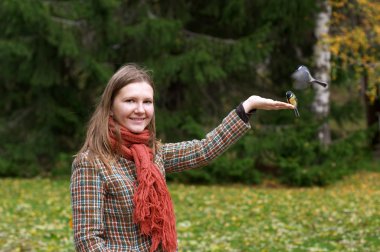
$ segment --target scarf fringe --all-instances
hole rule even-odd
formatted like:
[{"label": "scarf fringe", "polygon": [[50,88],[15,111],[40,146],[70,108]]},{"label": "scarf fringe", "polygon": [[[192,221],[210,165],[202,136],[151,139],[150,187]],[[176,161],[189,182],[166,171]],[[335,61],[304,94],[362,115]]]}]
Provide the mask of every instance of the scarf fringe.
[{"label": "scarf fringe", "polygon": [[141,154],[148,151],[145,146],[130,146],[136,158],[135,163],[139,163],[139,169],[137,170],[138,186],[134,196],[135,209],[134,214],[134,220],[140,225],[141,233],[152,237],[152,243],[150,252],[156,251],[160,243],[162,243],[162,247],[165,251],[170,252],[176,251],[177,245],[177,239],[176,235],[174,210],[170,195],[162,175],[154,164],[143,159]]}]

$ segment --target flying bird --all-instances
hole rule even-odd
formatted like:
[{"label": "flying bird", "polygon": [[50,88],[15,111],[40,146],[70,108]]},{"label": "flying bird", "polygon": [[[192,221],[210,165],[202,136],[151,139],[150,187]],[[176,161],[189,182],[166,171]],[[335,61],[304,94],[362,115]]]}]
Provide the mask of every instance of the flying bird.
[{"label": "flying bird", "polygon": [[310,73],[310,72],[306,66],[300,65],[297,70],[292,74],[292,78],[294,79],[294,87],[297,89],[303,89],[309,86],[314,83],[318,84],[326,88],[328,84],[327,83],[320,80],[315,79]]}]

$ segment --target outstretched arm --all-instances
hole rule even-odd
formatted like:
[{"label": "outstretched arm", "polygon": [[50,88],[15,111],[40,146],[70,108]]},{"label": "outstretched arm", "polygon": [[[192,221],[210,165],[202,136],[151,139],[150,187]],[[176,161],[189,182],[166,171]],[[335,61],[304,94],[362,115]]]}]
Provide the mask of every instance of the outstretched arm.
[{"label": "outstretched arm", "polygon": [[[208,134],[204,139],[188,141],[178,143],[164,144],[162,148],[162,157],[164,161],[164,166],[167,173],[174,172],[178,172],[184,170],[202,166],[208,163],[220,155],[230,146],[234,143],[246,132],[250,129],[250,125],[248,121],[248,116],[244,114],[257,109],[269,110],[290,109],[294,109],[293,105],[286,103],[269,99],[263,98],[259,96],[251,96],[240,105],[237,109],[233,111],[223,120],[221,124]],[[241,112],[244,108],[245,113]]]}]

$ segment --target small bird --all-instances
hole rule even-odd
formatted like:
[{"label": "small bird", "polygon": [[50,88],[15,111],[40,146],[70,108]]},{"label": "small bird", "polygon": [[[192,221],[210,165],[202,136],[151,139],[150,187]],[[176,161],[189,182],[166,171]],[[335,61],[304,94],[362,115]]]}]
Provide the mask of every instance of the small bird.
[{"label": "small bird", "polygon": [[292,104],[295,108],[294,109],[295,115],[296,117],[300,117],[300,116],[297,106],[298,106],[297,99],[295,95],[292,91],[287,91],[286,94],[286,96],[288,103]]},{"label": "small bird", "polygon": [[313,78],[310,72],[306,66],[301,65],[298,68],[292,75],[292,77],[294,80],[295,81],[294,86],[296,89],[303,89],[314,83],[318,84],[326,88],[328,84],[327,83],[317,79]]}]

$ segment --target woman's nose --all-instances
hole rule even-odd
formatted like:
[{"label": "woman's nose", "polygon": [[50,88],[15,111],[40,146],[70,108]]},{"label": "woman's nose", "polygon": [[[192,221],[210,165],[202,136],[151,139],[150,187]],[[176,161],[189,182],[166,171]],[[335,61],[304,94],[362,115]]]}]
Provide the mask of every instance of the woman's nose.
[{"label": "woman's nose", "polygon": [[135,113],[143,113],[144,111],[143,103],[136,103]]}]

